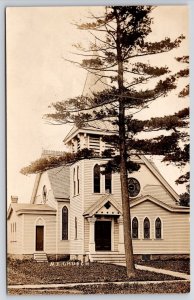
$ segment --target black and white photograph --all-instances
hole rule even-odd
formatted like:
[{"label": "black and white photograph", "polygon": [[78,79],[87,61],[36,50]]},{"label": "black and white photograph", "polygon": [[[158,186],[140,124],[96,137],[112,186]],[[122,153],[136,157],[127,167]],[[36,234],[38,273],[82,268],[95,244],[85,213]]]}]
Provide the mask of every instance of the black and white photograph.
[{"label": "black and white photograph", "polygon": [[6,8],[6,66],[7,174],[7,295],[159,294],[190,293],[190,231],[189,144],[189,7],[185,5],[163,5],[153,6],[144,4],[127,6],[23,6]]}]

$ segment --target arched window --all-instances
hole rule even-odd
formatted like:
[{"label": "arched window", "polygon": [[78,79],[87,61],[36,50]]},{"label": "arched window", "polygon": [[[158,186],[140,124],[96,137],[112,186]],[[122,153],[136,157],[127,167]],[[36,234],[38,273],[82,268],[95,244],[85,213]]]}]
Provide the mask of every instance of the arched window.
[{"label": "arched window", "polygon": [[144,220],[144,239],[149,239],[150,237],[150,222],[148,218],[146,217]]},{"label": "arched window", "polygon": [[138,237],[138,220],[135,216],[132,221],[132,237],[133,239],[137,239]]},{"label": "arched window", "polygon": [[93,174],[94,180],[94,193],[100,193],[100,167],[97,163],[94,168]]},{"label": "arched window", "polygon": [[77,239],[77,217],[75,217],[75,239]]},{"label": "arched window", "polygon": [[108,193],[112,193],[112,173],[109,173],[105,174],[105,192]]},{"label": "arched window", "polygon": [[161,234],[162,224],[160,218],[158,217],[155,221],[155,238],[157,239],[161,239]]},{"label": "arched window", "polygon": [[62,210],[62,240],[68,240],[68,210],[66,206],[64,206]]}]

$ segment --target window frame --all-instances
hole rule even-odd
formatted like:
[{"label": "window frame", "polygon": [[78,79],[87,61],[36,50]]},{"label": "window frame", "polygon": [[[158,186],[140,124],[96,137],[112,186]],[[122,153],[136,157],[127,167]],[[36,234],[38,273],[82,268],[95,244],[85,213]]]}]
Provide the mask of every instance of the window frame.
[{"label": "window frame", "polygon": [[74,223],[75,227],[75,240],[79,239],[78,238],[78,226],[76,225],[78,225],[77,221],[77,217],[76,216],[74,222],[75,220],[75,225]]},{"label": "window frame", "polygon": [[[93,167],[93,193],[96,194],[100,194],[101,192],[101,179],[100,166],[97,162]],[[95,189],[96,186],[95,181],[95,168],[98,167],[99,167],[99,174],[98,178],[99,176],[98,181],[99,179],[99,184],[97,185],[99,189],[97,192]]]},{"label": "window frame", "polygon": [[[69,238],[69,232],[68,234],[69,226],[69,211],[67,206],[66,205],[62,207],[61,214],[61,238],[64,242],[64,240],[68,240]],[[66,217],[66,221],[64,224],[64,219],[62,218]],[[64,231],[64,230],[66,230],[65,234]],[[63,214],[67,213],[66,214],[66,215]],[[66,226],[66,228],[63,227]]]},{"label": "window frame", "polygon": [[79,177],[80,169],[78,164],[77,166],[77,195],[81,194],[80,193],[80,175]]},{"label": "window frame", "polygon": [[76,196],[76,169],[74,166],[73,171],[73,196]]},{"label": "window frame", "polygon": [[[105,176],[105,193],[108,193],[106,192],[107,190],[106,185],[107,181],[110,181],[110,188],[108,194],[112,194],[112,172],[110,173],[106,173]],[[107,176],[110,176],[108,179]],[[109,187],[109,184],[108,185]]]},{"label": "window frame", "polygon": [[[159,216],[155,218],[154,225],[154,238],[157,240],[159,240],[163,239],[163,223],[160,217]],[[159,218],[160,222],[160,237],[157,237],[156,234],[157,233],[156,222]]]},{"label": "window frame", "polygon": [[[132,218],[132,226],[131,224],[132,232],[132,239],[139,239],[139,221],[137,217],[136,216]],[[137,229],[136,227],[137,231],[137,237],[133,237],[134,228],[133,227],[133,221],[136,220],[137,222]]]},{"label": "window frame", "polygon": [[[143,220],[143,239],[146,240],[150,240],[151,238],[151,222],[149,218],[147,217],[146,216]],[[149,237],[145,237],[145,221],[149,221],[148,225],[149,223]]]}]

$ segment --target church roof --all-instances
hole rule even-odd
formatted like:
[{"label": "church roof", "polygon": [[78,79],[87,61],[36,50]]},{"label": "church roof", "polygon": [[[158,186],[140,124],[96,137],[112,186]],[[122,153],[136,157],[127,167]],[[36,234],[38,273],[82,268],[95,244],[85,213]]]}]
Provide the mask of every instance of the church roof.
[{"label": "church roof", "polygon": [[172,195],[175,201],[179,201],[179,196],[175,191],[164,178],[160,172],[152,162],[153,161],[148,160],[144,155],[139,155],[139,156],[142,161],[148,168],[151,172],[151,173],[155,175],[155,176],[162,184],[166,189],[170,195]]},{"label": "church roof", "polygon": [[47,171],[48,175],[52,190],[53,190],[54,197],[60,199],[69,199],[70,197],[70,170],[69,166],[64,166],[52,169],[51,169]]},{"label": "church roof", "polygon": [[[70,197],[70,167],[68,166],[63,166],[55,168],[46,171],[51,187],[53,194],[56,199],[69,199]],[[31,199],[31,203],[33,204],[35,200],[37,192],[41,177],[42,173],[40,173],[36,175],[35,185],[34,183],[34,185]],[[64,154],[65,152],[62,151],[44,150],[42,154],[42,156],[48,156],[46,157],[53,156],[59,156]]]},{"label": "church roof", "polygon": [[170,205],[153,197],[154,196],[147,195],[143,195],[145,196],[138,197],[134,199],[130,200],[130,207],[133,208],[133,207],[142,203],[146,201],[149,201],[156,204],[157,205],[164,208],[165,209],[171,212],[183,212],[188,213],[190,212],[190,208],[188,207],[176,205]]},{"label": "church roof", "polygon": [[[107,85],[105,79],[100,79],[100,74],[100,72],[98,77],[96,74],[92,74],[91,72],[88,72],[86,78],[84,85],[84,86],[82,94],[84,96],[92,97],[94,92],[95,93],[105,90],[106,88],[107,90]],[[101,72],[102,76],[103,74],[105,72]]]},{"label": "church roof", "polygon": [[[89,133],[88,131],[93,131],[94,134],[110,132],[115,132],[115,126],[110,123],[112,122],[101,120],[97,120],[89,122],[82,127],[83,128],[78,128],[74,125],[67,135],[64,140],[64,143],[66,143],[78,133],[87,131]],[[99,71],[98,74],[93,74],[92,72],[88,72],[86,78],[82,94],[84,96],[93,97],[93,93],[97,93],[102,91],[108,88],[105,77],[103,77],[104,73],[104,71]],[[94,56],[98,56],[98,54],[95,50],[93,54]]]},{"label": "church roof", "polygon": [[45,214],[52,214],[56,212],[56,209],[46,204],[37,204],[19,203],[11,203],[9,208],[8,211],[7,217],[9,218],[13,209],[18,215],[20,214],[29,213],[33,213],[37,212],[40,213],[40,212]]}]

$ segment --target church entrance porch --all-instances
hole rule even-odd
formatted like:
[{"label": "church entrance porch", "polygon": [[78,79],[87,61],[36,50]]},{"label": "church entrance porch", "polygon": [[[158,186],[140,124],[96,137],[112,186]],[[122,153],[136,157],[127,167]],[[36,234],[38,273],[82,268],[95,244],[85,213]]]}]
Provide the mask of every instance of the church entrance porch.
[{"label": "church entrance porch", "polygon": [[96,221],[95,224],[95,250],[98,251],[111,251],[111,221]]}]

